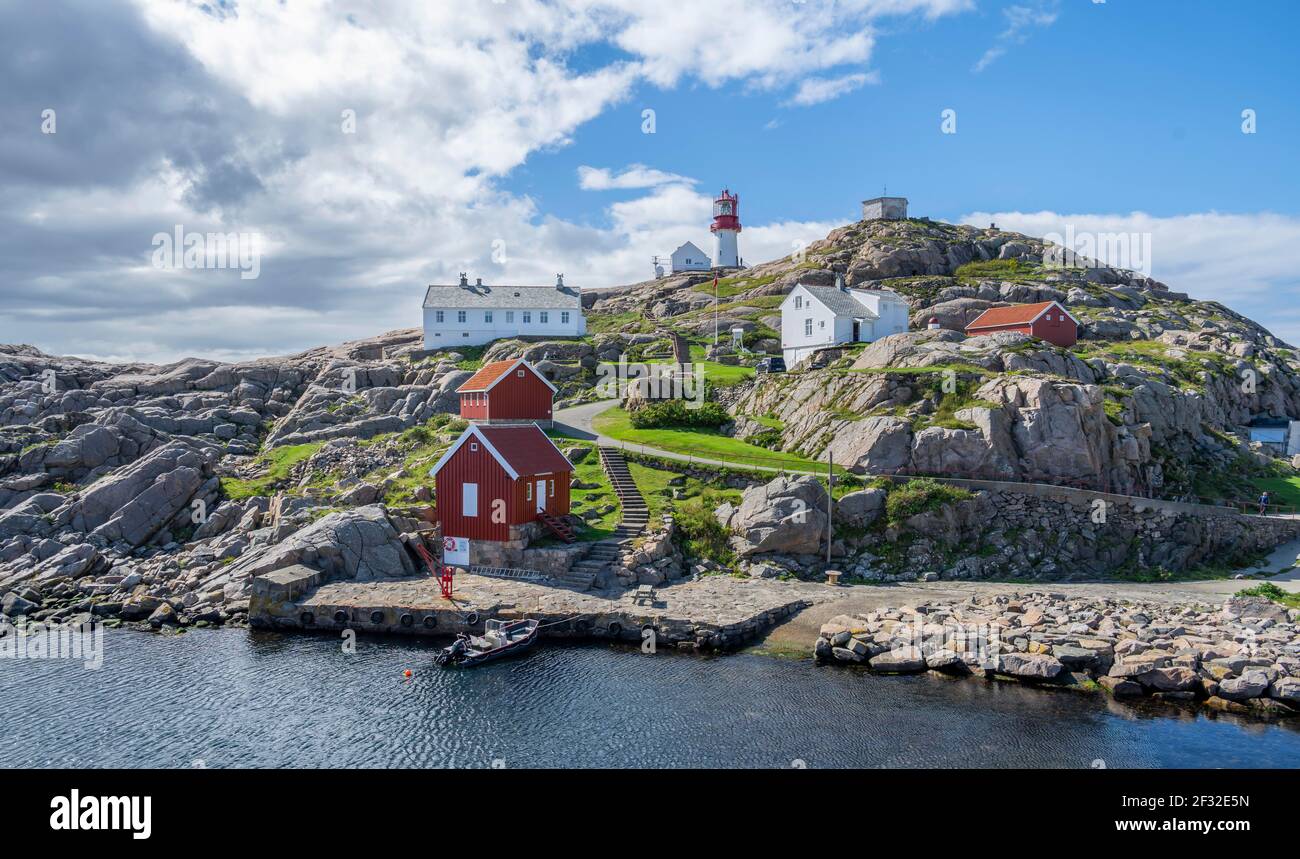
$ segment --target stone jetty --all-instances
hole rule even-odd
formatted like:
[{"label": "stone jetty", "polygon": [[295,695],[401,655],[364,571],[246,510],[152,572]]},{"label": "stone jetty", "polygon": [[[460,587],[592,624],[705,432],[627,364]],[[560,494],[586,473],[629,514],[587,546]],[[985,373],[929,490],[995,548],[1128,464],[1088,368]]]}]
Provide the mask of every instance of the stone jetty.
[{"label": "stone jetty", "polygon": [[320,582],[321,573],[303,566],[291,566],[254,579],[249,622],[259,628],[332,631],[346,629],[377,633],[446,636],[461,632],[482,632],[485,620],[528,618],[541,620],[543,637],[610,639],[640,642],[648,638],[644,630],[653,629],[655,646],[683,650],[727,651],[736,649],[804,608],[835,598],[832,588],[810,583],[761,581],[716,575],[657,589],[653,602],[637,603],[634,591],[615,590],[584,592],[540,582],[465,574],[456,576],[453,600],[444,599],[434,578],[414,577],[367,582],[349,581]]},{"label": "stone jetty", "polygon": [[858,615],[838,615],[823,625],[813,651],[818,661],[863,666],[877,672],[900,673],[931,671],[1019,681],[1051,687],[1101,688],[1118,698],[1147,696],[1233,712],[1273,716],[1300,715],[1300,612],[1259,597],[1230,596],[1221,606],[1113,599],[1073,598],[1049,591],[1018,594],[975,594],[963,600],[931,601],[908,607],[888,607]]}]

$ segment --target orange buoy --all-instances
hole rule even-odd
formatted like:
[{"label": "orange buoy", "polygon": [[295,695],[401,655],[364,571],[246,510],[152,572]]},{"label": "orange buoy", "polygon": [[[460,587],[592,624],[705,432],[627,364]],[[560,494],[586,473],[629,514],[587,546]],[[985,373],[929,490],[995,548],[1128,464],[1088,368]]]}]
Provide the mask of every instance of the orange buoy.
[{"label": "orange buoy", "polygon": [[412,676],[412,672],[409,668],[403,671],[404,677],[409,678]]}]

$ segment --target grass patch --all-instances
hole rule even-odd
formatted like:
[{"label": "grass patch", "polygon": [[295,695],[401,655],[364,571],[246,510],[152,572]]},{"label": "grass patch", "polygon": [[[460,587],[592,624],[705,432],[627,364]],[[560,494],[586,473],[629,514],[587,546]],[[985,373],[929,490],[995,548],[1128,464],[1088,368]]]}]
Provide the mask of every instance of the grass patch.
[{"label": "grass patch", "polygon": [[1256,586],[1238,591],[1235,595],[1246,597],[1262,597],[1291,608],[1300,608],[1300,594],[1285,591],[1273,583],[1263,583]]},{"label": "grass patch", "polygon": [[594,445],[564,440],[559,446],[563,449],[577,446],[587,448],[589,452],[580,462],[574,463],[574,477],[584,484],[594,485],[592,489],[571,489],[571,509],[576,514],[612,506],[612,510],[601,514],[600,519],[582,520],[584,524],[577,528],[577,535],[580,540],[589,542],[601,540],[612,536],[621,516],[621,505],[601,466],[598,453]]},{"label": "grass patch", "polygon": [[310,458],[322,447],[324,443],[308,443],[274,448],[259,456],[257,462],[264,470],[263,476],[249,479],[231,478],[221,478],[222,494],[228,499],[238,501],[258,496],[266,496],[273,493],[277,485],[288,479],[294,467]]},{"label": "grass patch", "polygon": [[942,483],[929,478],[918,478],[909,481],[905,484],[890,491],[886,499],[886,519],[890,525],[900,525],[907,519],[918,514],[935,511],[946,504],[966,500],[973,497],[972,493],[963,488]]},{"label": "grass patch", "polygon": [[1272,504],[1288,505],[1300,509],[1300,476],[1291,476],[1289,477],[1267,477],[1255,478],[1251,482],[1260,492],[1267,491],[1270,495]]},{"label": "grass patch", "polygon": [[648,429],[636,429],[632,427],[629,414],[622,407],[614,407],[594,417],[593,428],[600,434],[622,441],[645,445],[674,453],[773,468],[788,468],[807,471],[825,470],[825,464],[794,455],[777,452],[724,435],[715,430],[666,428]]}]

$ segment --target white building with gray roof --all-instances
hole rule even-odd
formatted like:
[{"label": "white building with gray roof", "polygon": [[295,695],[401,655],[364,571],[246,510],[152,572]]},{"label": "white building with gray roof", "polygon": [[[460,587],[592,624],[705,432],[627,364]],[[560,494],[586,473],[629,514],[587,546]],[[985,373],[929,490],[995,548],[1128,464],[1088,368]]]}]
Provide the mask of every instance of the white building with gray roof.
[{"label": "white building with gray roof", "polygon": [[895,292],[885,289],[850,289],[844,286],[842,276],[837,276],[837,286],[817,286],[797,284],[781,304],[781,329],[783,354],[787,367],[791,367],[821,349],[854,342],[872,342],[882,337],[907,331],[909,306],[905,298]]},{"label": "white building with gray roof", "polygon": [[580,288],[565,285],[561,274],[553,286],[512,285],[486,285],[478,278],[472,285],[463,273],[458,285],[429,285],[423,307],[425,349],[451,348],[482,345],[498,339],[521,337],[580,337],[587,333]]}]

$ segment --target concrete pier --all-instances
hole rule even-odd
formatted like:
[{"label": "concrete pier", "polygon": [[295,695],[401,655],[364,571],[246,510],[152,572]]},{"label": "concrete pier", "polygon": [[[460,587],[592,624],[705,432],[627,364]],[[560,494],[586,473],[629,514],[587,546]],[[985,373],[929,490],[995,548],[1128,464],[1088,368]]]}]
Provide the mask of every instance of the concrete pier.
[{"label": "concrete pier", "polygon": [[542,637],[615,639],[641,643],[653,629],[655,646],[689,650],[732,650],[809,606],[835,599],[839,589],[811,583],[740,579],[720,575],[657,589],[654,604],[635,604],[634,591],[582,592],[548,584],[465,574],[456,577],[453,600],[444,599],[434,578],[420,577],[366,583],[352,582],[319,583],[319,573],[304,567],[291,567],[255,580],[249,622],[260,628],[316,630],[351,629],[391,634],[450,636],[460,632],[482,633],[485,620],[531,618],[543,623]]}]

